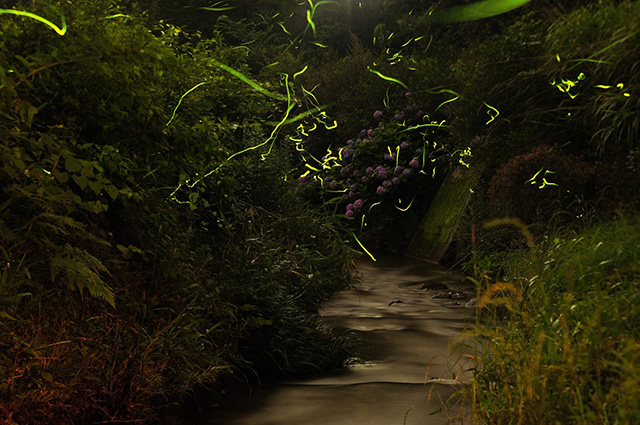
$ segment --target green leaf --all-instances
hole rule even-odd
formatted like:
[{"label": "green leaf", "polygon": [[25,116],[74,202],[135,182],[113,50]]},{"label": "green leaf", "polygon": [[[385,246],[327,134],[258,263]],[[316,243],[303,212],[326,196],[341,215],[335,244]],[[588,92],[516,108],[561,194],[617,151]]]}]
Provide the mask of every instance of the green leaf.
[{"label": "green leaf", "polygon": [[65,169],[69,172],[75,173],[79,172],[82,168],[81,164],[78,160],[71,156],[67,156],[65,159]]},{"label": "green leaf", "polygon": [[105,188],[108,195],[114,200],[116,199],[119,193],[119,191],[116,186],[112,185],[105,186]]},{"label": "green leaf", "polygon": [[88,185],[96,194],[98,196],[104,187],[104,185],[98,182],[92,180],[88,180]]},{"label": "green leaf", "polygon": [[69,179],[69,177],[68,173],[60,171],[61,170],[55,169],[53,172],[53,174],[56,179],[59,182],[63,184],[67,183]]},{"label": "green leaf", "polygon": [[72,177],[73,179],[80,188],[84,190],[87,186],[88,184],[88,180],[85,176],[73,175]]}]

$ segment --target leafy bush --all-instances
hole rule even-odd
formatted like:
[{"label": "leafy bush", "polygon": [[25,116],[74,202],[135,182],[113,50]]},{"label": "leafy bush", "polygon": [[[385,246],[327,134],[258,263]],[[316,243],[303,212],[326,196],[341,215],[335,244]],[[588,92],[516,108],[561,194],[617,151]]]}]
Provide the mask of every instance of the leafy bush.
[{"label": "leafy bush", "polygon": [[[305,163],[305,171],[299,178],[300,190],[312,199],[327,206],[335,206],[339,214],[351,221],[354,228],[359,228],[364,239],[379,244],[384,243],[394,250],[402,250],[409,241],[439,183],[439,179],[448,165],[445,147],[439,142],[442,138],[441,123],[433,121],[412,101],[412,93],[406,92],[408,106],[400,111],[375,111],[373,116],[378,125],[374,128],[362,129],[355,138],[348,139],[344,145],[331,146],[320,162],[306,152],[302,153]],[[306,146],[308,140],[300,145]]]},{"label": "leafy bush", "polygon": [[[339,365],[349,344],[318,325],[316,309],[331,293],[349,284],[351,251],[342,244],[341,231],[329,220],[308,214],[306,204],[292,196],[282,177],[291,167],[290,155],[260,157],[267,152],[268,117],[287,108],[274,85],[257,92],[238,76],[248,73],[242,52],[226,46],[220,38],[205,39],[166,24],[149,32],[134,5],[127,9],[110,0],[86,0],[27,9],[45,17],[63,16],[69,25],[64,37],[29,17],[1,14],[0,69],[0,162],[0,240],[2,263],[0,281],[0,420],[16,423],[86,423],[96,421],[153,421],[162,409],[177,406],[203,387],[214,388],[234,369],[261,368],[257,373],[274,370],[296,373]],[[282,345],[253,343],[266,340],[275,334]],[[306,350],[298,346],[296,333],[305,334]],[[229,158],[236,152],[263,145],[244,154]],[[269,360],[257,364],[256,355]],[[220,62],[239,74],[233,76]]]},{"label": "leafy bush", "polygon": [[539,146],[528,154],[516,156],[499,169],[491,180],[488,190],[489,200],[495,217],[515,216],[527,223],[539,222],[546,223],[557,214],[566,213],[576,216],[584,212],[584,207],[581,203],[595,197],[597,178],[599,168],[597,163],[591,163],[564,153],[558,148]]}]

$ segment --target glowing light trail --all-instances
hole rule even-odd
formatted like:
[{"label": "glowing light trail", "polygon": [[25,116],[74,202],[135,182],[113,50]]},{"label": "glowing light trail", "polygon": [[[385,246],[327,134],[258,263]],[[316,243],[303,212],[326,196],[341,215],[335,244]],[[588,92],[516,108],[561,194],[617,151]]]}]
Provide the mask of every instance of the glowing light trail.
[{"label": "glowing light trail", "polygon": [[52,28],[57,33],[62,36],[66,33],[67,27],[65,19],[63,15],[59,13],[62,23],[62,27],[59,27],[50,21],[40,16],[30,12],[18,10],[10,9],[0,9],[0,14],[11,14],[19,16],[23,16],[31,18],[39,21]]},{"label": "glowing light trail", "polygon": [[532,0],[486,0],[464,5],[457,6],[437,11],[433,14],[434,18],[438,21],[450,23],[461,22],[484,19],[509,12],[530,2]]}]

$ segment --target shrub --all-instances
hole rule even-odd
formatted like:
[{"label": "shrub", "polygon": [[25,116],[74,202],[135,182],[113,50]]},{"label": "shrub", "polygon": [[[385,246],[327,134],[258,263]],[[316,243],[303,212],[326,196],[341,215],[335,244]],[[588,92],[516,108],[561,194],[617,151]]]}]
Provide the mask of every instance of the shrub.
[{"label": "shrub", "polygon": [[[539,146],[527,154],[516,156],[499,169],[491,179],[488,190],[488,194],[492,212],[495,217],[514,216],[527,223],[546,223],[555,216],[565,212],[575,217],[584,212],[583,202],[596,196],[596,185],[599,165],[564,153],[558,147]],[[555,217],[561,221],[562,217]]]}]

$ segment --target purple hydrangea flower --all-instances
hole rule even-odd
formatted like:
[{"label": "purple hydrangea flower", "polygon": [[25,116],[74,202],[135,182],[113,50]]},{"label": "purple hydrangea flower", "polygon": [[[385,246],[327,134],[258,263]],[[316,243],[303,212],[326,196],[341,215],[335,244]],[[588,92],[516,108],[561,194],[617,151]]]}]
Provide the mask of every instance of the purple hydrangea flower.
[{"label": "purple hydrangea flower", "polygon": [[383,116],[383,112],[379,110],[376,110],[373,115],[375,119],[381,119]]},{"label": "purple hydrangea flower", "polygon": [[398,166],[395,167],[395,173],[399,174],[403,172],[404,168],[403,167],[398,165]]},{"label": "purple hydrangea flower", "polygon": [[355,214],[354,210],[348,209],[350,210],[347,210],[345,214],[347,218],[352,218]]},{"label": "purple hydrangea flower", "polygon": [[406,93],[405,91],[405,97],[411,97],[412,95],[412,93],[407,91]]},{"label": "purple hydrangea flower", "polygon": [[416,149],[415,153],[416,155],[420,155],[422,153],[422,149],[421,148],[417,148],[419,149]]},{"label": "purple hydrangea flower", "polygon": [[348,172],[346,168],[344,167],[343,166],[340,170],[340,174],[342,175],[346,175]]},{"label": "purple hydrangea flower", "polygon": [[370,137],[374,137],[375,135],[375,134],[374,130],[370,129],[369,129],[366,134]]},{"label": "purple hydrangea flower", "polygon": [[360,174],[360,170],[357,170],[357,169],[353,171],[353,176],[356,177]]},{"label": "purple hydrangea flower", "polygon": [[382,186],[378,186],[377,190],[376,191],[376,192],[378,195],[382,195],[386,193],[386,189]]},{"label": "purple hydrangea flower", "polygon": [[353,210],[354,206],[354,204],[353,203],[349,203],[346,207],[347,210]]},{"label": "purple hydrangea flower", "polygon": [[382,167],[378,167],[376,170],[376,172],[379,178],[381,179],[385,179],[387,178],[387,174],[386,170]]},{"label": "purple hydrangea flower", "polygon": [[351,139],[350,139],[347,141],[347,145],[353,145],[354,141]]},{"label": "purple hydrangea flower", "polygon": [[402,172],[403,176],[408,177],[412,174],[412,171],[408,169],[406,169]]},{"label": "purple hydrangea flower", "polygon": [[333,189],[334,189],[338,186],[338,182],[336,180],[332,180],[330,183],[330,187]]},{"label": "purple hydrangea flower", "polygon": [[391,155],[387,153],[385,153],[384,156],[384,160],[388,161],[392,161],[393,159]]},{"label": "purple hydrangea flower", "polygon": [[398,112],[394,117],[395,120],[399,122],[404,120],[405,116],[403,112]]},{"label": "purple hydrangea flower", "polygon": [[420,164],[418,160],[419,159],[414,158],[409,162],[409,166],[411,166],[413,168],[417,168],[421,165]]},{"label": "purple hydrangea flower", "polygon": [[409,147],[409,144],[405,141],[403,141],[400,145],[401,149],[405,149]]},{"label": "purple hydrangea flower", "polygon": [[354,209],[357,210],[361,209],[362,208],[364,203],[363,203],[362,199],[357,199],[353,204]]},{"label": "purple hydrangea flower", "polygon": [[367,183],[369,181],[369,177],[365,176],[363,176],[362,179],[361,179],[363,183]]},{"label": "purple hydrangea flower", "polygon": [[365,172],[366,172],[367,175],[369,175],[374,173],[374,169],[371,167],[367,167]]},{"label": "purple hydrangea flower", "polygon": [[425,113],[421,110],[419,110],[416,114],[416,118],[420,119],[423,118],[424,114]]},{"label": "purple hydrangea flower", "polygon": [[395,176],[392,180],[392,183],[395,185],[399,185],[401,182],[400,178],[396,177]]},{"label": "purple hydrangea flower", "polygon": [[362,129],[359,134],[361,138],[362,137],[363,137],[367,135],[367,130],[363,129]]},{"label": "purple hydrangea flower", "polygon": [[350,190],[354,191],[357,190],[358,187],[357,184],[353,184],[350,186]]},{"label": "purple hydrangea flower", "polygon": [[349,199],[355,199],[357,197],[357,193],[354,191],[352,190],[348,192]]},{"label": "purple hydrangea flower", "polygon": [[355,142],[357,144],[361,143],[363,140],[361,138],[357,138]]},{"label": "purple hydrangea flower", "polygon": [[393,183],[392,182],[388,180],[384,180],[382,183],[382,186],[386,189],[387,189],[393,185]]},{"label": "purple hydrangea flower", "polygon": [[349,177],[346,181],[346,182],[347,185],[351,185],[353,182],[354,181],[350,178]]},{"label": "purple hydrangea flower", "polygon": [[330,177],[326,177],[323,179],[323,183],[325,184],[329,184],[331,182],[331,178]]}]

